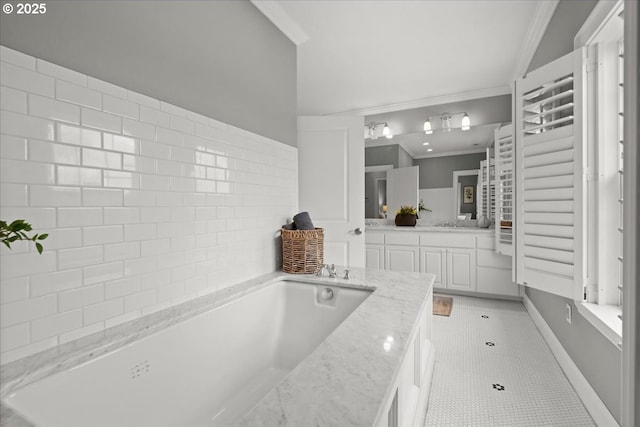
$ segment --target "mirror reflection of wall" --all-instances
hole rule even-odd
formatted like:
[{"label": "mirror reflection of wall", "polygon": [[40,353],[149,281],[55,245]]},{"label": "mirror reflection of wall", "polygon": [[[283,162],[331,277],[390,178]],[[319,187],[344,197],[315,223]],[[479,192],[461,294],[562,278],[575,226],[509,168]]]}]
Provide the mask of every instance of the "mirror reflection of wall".
[{"label": "mirror reflection of wall", "polygon": [[458,215],[464,215],[471,214],[471,219],[477,219],[477,189],[478,175],[468,175],[466,176],[459,176],[458,179],[459,197],[458,195],[459,210]]},{"label": "mirror reflection of wall", "polygon": [[452,188],[454,195],[454,211],[456,220],[465,219],[477,219],[478,177],[479,169],[473,169],[469,170],[459,170],[453,171],[453,183]]},{"label": "mirror reflection of wall", "polygon": [[387,170],[393,169],[393,165],[382,165],[380,166],[365,167],[365,218],[384,218],[383,206],[387,204]]},{"label": "mirror reflection of wall", "polygon": [[[457,171],[470,170],[478,171],[481,161],[486,155],[482,153],[472,153],[460,155],[418,159],[414,162],[420,167],[420,184],[419,197],[423,200],[425,207],[433,211],[424,215],[424,219],[431,220],[436,222],[447,221],[452,222],[456,220],[458,215],[457,204],[457,180],[455,185],[452,184],[453,173]],[[473,194],[475,199],[478,194]]]}]

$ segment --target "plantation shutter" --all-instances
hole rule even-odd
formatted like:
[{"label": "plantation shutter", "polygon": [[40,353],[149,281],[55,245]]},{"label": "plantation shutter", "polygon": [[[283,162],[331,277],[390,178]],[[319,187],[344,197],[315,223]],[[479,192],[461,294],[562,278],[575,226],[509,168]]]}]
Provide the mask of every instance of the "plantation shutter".
[{"label": "plantation shutter", "polygon": [[513,256],[513,240],[514,204],[513,196],[514,180],[514,160],[513,125],[509,124],[496,130],[494,144],[496,176],[495,182],[496,196],[495,221],[496,252],[501,254]]},{"label": "plantation shutter", "polygon": [[477,213],[477,217],[479,220],[481,216],[485,216],[490,220],[494,218],[495,214],[495,183],[494,179],[495,173],[495,161],[491,156],[491,152],[490,148],[486,148],[486,160],[480,161],[480,172],[478,178],[478,190]]},{"label": "plantation shutter", "polygon": [[584,193],[586,172],[582,133],[581,102],[583,79],[583,50],[579,49],[528,74],[516,82],[516,121],[515,125],[516,147],[516,266],[518,283],[575,300],[584,300],[584,257],[586,252],[583,248],[586,209]]}]

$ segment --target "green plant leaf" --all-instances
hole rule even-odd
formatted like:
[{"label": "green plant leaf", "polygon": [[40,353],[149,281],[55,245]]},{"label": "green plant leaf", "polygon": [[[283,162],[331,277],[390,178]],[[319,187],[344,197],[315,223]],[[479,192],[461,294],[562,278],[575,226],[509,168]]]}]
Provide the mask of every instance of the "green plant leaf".
[{"label": "green plant leaf", "polygon": [[10,244],[18,240],[28,240],[34,242],[39,253],[41,254],[43,250],[42,245],[35,241],[39,240],[43,240],[47,238],[49,234],[35,234],[31,237],[25,232],[31,231],[33,226],[22,219],[12,221],[9,225],[6,221],[0,221],[0,241],[11,250]]}]

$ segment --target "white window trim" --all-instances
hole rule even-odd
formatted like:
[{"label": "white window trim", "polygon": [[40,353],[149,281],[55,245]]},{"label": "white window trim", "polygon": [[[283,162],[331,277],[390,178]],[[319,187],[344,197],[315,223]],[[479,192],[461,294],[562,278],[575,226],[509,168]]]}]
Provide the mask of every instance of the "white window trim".
[{"label": "white window trim", "polygon": [[621,307],[614,305],[602,305],[591,303],[582,302],[577,302],[576,305],[578,312],[602,334],[610,341],[619,348],[621,348],[622,336],[622,321],[619,317],[622,313]]}]

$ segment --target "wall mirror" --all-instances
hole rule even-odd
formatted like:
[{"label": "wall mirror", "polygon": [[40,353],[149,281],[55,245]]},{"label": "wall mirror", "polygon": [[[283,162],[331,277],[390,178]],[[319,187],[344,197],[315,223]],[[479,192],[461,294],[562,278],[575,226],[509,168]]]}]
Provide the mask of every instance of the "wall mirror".
[{"label": "wall mirror", "polygon": [[[480,161],[486,159],[486,149],[493,144],[495,131],[502,123],[493,123],[476,126],[465,132],[454,128],[450,132],[438,131],[428,135],[423,132],[413,132],[395,135],[392,139],[381,138],[365,140],[366,160],[382,166],[365,166],[365,218],[384,218],[383,206],[388,205],[392,190],[386,180],[387,170],[417,165],[419,178],[417,200],[423,199],[426,207],[434,211],[425,215],[425,219],[437,221],[456,221],[459,215],[469,215],[475,220],[477,216],[477,189]],[[474,187],[467,191],[467,202],[463,199],[464,187]],[[394,218],[391,206],[386,211],[387,218]],[[455,184],[452,185],[453,172],[457,172]],[[394,145],[401,148],[394,150],[388,149]],[[373,150],[375,156],[370,155]],[[417,206],[417,202],[411,204]],[[461,173],[470,172],[466,175]]]}]

